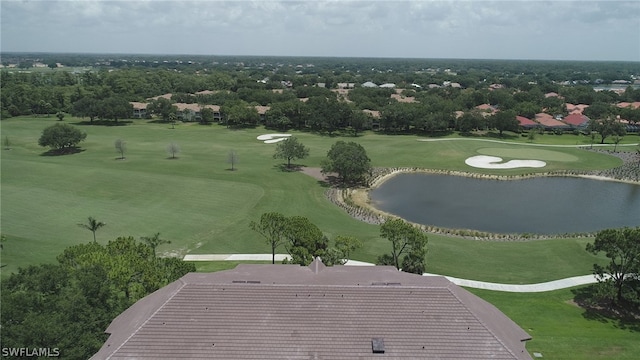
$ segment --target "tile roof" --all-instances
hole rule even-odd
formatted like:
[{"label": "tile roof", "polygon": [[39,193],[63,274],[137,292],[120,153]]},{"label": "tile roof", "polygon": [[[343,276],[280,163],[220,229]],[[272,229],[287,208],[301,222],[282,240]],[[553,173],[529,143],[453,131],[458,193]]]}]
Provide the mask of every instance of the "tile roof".
[{"label": "tile roof", "polygon": [[398,94],[391,94],[390,97],[395,100],[402,103],[416,103],[415,97],[405,96]]},{"label": "tile roof", "polygon": [[574,113],[567,116],[563,119],[563,122],[575,126],[583,126],[587,124],[585,123],[588,123],[590,119],[586,116],[581,114]]},{"label": "tile roof", "polygon": [[[239,265],[236,269],[214,273],[190,273],[139,301],[115,319],[105,332],[112,334],[93,359],[186,358],[255,359],[367,359],[371,358],[408,359],[424,358],[451,359],[531,359],[524,347],[524,341],[530,339],[529,335],[493,306],[442,277],[426,277],[400,272],[389,266],[365,267],[325,266],[318,259],[308,267],[289,265]],[[375,349],[385,354],[374,353]]]},{"label": "tile roof", "polygon": [[496,108],[493,106],[489,104],[482,104],[475,107],[475,108],[480,110],[482,111],[486,111],[492,113],[492,114],[497,112]]},{"label": "tile roof", "polygon": [[634,103],[626,102],[621,102],[616,105],[616,106],[620,108],[632,107],[632,108],[636,109],[640,108],[640,102],[632,102]]},{"label": "tile roof", "polygon": [[165,94],[149,98],[146,100],[156,100],[160,98],[170,99],[172,98],[172,94],[170,93],[166,93],[168,94]]},{"label": "tile roof", "polygon": [[565,105],[568,112],[574,114],[582,114],[583,110],[589,107],[589,105],[583,104],[577,104],[575,105],[570,103],[566,103]]},{"label": "tile roof", "polygon": [[535,121],[536,121],[546,127],[565,127],[566,129],[567,125],[566,124],[558,120],[554,119],[551,115],[544,113],[538,113],[537,115],[536,113]]},{"label": "tile roof", "polygon": [[519,122],[520,126],[536,126],[541,125],[535,121],[534,121],[522,116],[516,116],[516,118]]},{"label": "tile roof", "polygon": [[376,119],[381,117],[381,115],[380,111],[373,110],[367,109],[365,109],[361,111],[365,112],[364,113]]},{"label": "tile roof", "polygon": [[137,102],[130,102],[130,103],[133,107],[134,110],[141,110],[146,109],[148,104],[147,103]]}]

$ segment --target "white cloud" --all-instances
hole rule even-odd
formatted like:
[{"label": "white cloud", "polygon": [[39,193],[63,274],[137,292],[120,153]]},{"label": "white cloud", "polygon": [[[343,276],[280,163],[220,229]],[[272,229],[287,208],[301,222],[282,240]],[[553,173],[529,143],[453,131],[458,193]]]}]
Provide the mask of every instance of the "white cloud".
[{"label": "white cloud", "polygon": [[2,51],[138,52],[236,54],[359,56],[500,58],[612,59],[640,61],[640,1],[433,1],[425,0],[403,1],[176,1],[149,0],[123,1],[36,1],[1,0]]}]

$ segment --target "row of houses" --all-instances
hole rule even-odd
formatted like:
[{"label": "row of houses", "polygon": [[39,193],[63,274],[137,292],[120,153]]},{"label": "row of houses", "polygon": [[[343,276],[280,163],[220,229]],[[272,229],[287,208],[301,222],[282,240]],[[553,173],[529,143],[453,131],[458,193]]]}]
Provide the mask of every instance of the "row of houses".
[{"label": "row of houses", "polygon": [[[546,113],[536,113],[534,120],[523,116],[517,116],[516,118],[523,129],[528,129],[541,128],[548,131],[560,130],[564,131],[569,130],[585,130],[588,126],[590,121],[589,117],[582,113],[590,105],[582,104],[576,104],[566,103],[565,106],[569,115],[565,116],[558,115],[554,116]],[[625,126],[627,132],[636,132],[640,131],[640,125],[631,122],[618,116],[617,120]],[[494,115],[498,110],[497,108],[488,104],[483,104],[475,107],[480,110],[484,116]],[[631,107],[635,109],[640,108],[640,102],[635,102],[631,103],[625,102],[621,102],[615,106],[622,108]]]},{"label": "row of houses", "polygon": [[[202,120],[202,115],[201,111],[206,108],[212,110],[214,121],[222,121],[223,117],[219,105],[202,105],[194,103],[173,103],[172,105],[176,107],[177,111],[176,115],[180,121],[189,122],[196,122]],[[151,114],[146,110],[149,103],[135,102],[131,102],[133,109],[133,113],[132,117],[141,119],[150,118]],[[270,107],[266,106],[256,106],[254,107],[260,116],[260,120],[264,122],[266,114]]]},{"label": "row of houses", "polygon": [[[556,115],[555,117],[546,113],[537,113],[534,119],[530,119],[523,116],[517,116],[516,118],[523,129],[542,128],[549,131],[560,130],[585,130],[591,120],[582,112],[590,106],[586,104],[576,104],[566,103],[567,116]],[[202,120],[201,110],[205,108],[212,110],[214,121],[223,121],[223,116],[219,105],[202,105],[194,103],[173,103],[177,110],[177,116],[182,121],[191,122]],[[147,110],[148,103],[138,102],[131,102],[133,109],[132,118],[149,118],[150,114]],[[415,97],[403,95],[403,89],[397,89],[390,97],[401,103],[417,103]],[[499,109],[487,103],[476,106],[483,116],[489,116],[495,114]],[[345,83],[338,89],[333,90],[338,96],[348,101],[348,92],[354,85]],[[632,123],[624,119],[617,119],[626,126],[626,132],[635,132],[640,131],[640,125]],[[271,110],[269,106],[255,106],[261,121],[265,121],[267,112]],[[620,108],[630,107],[634,109],[640,109],[640,102],[622,102],[615,105]],[[381,115],[379,111],[362,110],[374,119],[379,119]],[[160,98],[171,99],[173,94],[165,94],[148,99],[155,100]],[[206,90],[196,93],[196,95],[205,95],[215,93],[215,91]],[[554,93],[549,93],[544,96],[559,96]],[[458,117],[464,112],[457,112]],[[304,102],[309,99],[299,99]]]}]

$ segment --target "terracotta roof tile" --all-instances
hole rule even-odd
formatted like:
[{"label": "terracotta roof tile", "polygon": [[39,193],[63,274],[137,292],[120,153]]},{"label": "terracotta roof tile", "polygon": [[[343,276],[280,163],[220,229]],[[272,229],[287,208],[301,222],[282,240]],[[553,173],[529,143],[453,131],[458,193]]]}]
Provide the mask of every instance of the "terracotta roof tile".
[{"label": "terracotta roof tile", "polygon": [[[399,272],[391,267],[353,267],[341,266],[327,267],[317,261],[309,267],[290,265],[239,265],[236,269],[215,273],[192,273],[142,299],[114,320],[107,330],[111,335],[100,351],[95,355],[95,359],[167,358],[276,359],[363,359],[383,357],[397,359],[434,358],[445,359],[531,359],[525,350],[523,341],[531,337],[493,306],[442,277],[427,277]],[[383,339],[385,354],[373,354],[372,339]]]}]

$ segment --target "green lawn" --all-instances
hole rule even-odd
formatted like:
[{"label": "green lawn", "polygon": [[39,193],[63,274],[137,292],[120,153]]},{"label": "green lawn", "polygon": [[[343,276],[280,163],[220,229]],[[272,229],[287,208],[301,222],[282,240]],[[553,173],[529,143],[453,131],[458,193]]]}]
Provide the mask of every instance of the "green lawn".
[{"label": "green lawn", "polygon": [[581,308],[573,302],[575,289],[567,289],[550,292],[530,294],[517,294],[474,289],[467,289],[493,304],[513,320],[532,336],[532,340],[528,342],[526,347],[530,354],[537,352],[542,354],[544,359],[560,359],[564,360],[599,359],[607,360],[612,359],[637,359],[640,352],[640,321],[633,324],[626,324],[614,320],[603,318],[594,319]]},{"label": "green lawn", "polygon": [[[1,150],[1,231],[7,238],[1,257],[3,277],[23,266],[53,261],[65,247],[93,240],[91,233],[76,225],[91,216],[108,224],[97,232],[97,241],[104,243],[118,236],[144,236],[158,232],[173,243],[159,247],[165,254],[208,253],[267,253],[271,250],[247,224],[267,211],[306,216],[331,238],[339,234],[356,236],[364,242],[364,247],[352,256],[357,260],[374,262],[377,256],[389,250],[389,244],[379,237],[379,227],[356,221],[324,198],[324,186],[304,174],[280,171],[281,161],[272,158],[275,146],[255,140],[258,135],[271,132],[261,129],[230,130],[220,126],[178,125],[173,131],[169,125],[136,121],[124,126],[79,126],[89,134],[80,153],[62,156],[43,156],[44,150],[36,144],[43,128],[56,122],[55,118],[22,118],[5,119],[0,123],[3,137],[10,138],[12,150]],[[514,158],[543,157],[549,165],[541,171],[572,169],[604,169],[620,165],[620,160],[614,157],[572,148],[531,147],[525,138],[515,136],[509,139],[519,145],[470,140],[421,142],[420,137],[409,135],[388,136],[369,133],[357,138],[321,136],[307,133],[294,133],[311,151],[311,156],[299,163],[316,167],[336,140],[355,140],[365,146],[374,166],[418,167],[516,175],[535,170],[482,171],[464,165],[466,157],[482,154],[498,155],[507,160]],[[593,263],[604,261],[583,250],[589,239],[556,239],[525,242],[493,242],[429,235],[428,271],[462,278],[520,284],[546,281],[589,273]],[[582,309],[565,302],[572,297],[570,290],[537,294],[514,294],[472,290],[495,304],[535,338],[527,347],[551,359],[586,358],[632,358],[640,352],[637,332],[619,329],[614,324],[582,318]],[[588,138],[572,135],[543,135],[536,138],[535,143],[572,145],[590,143]],[[235,267],[236,262],[198,262],[197,271],[215,271]],[[113,144],[119,137],[127,142],[126,160],[120,160]],[[226,157],[231,149],[239,154],[238,171],[230,171]],[[168,159],[166,148],[171,141],[182,148],[176,160]],[[638,142],[638,136],[626,136],[625,143]],[[65,122],[74,123],[79,120],[66,118]]]},{"label": "green lawn", "polygon": [[[259,236],[248,228],[248,223],[267,211],[277,211],[287,215],[306,215],[330,237],[340,234],[357,236],[365,242],[365,247],[354,255],[355,259],[374,262],[377,256],[388,250],[388,244],[378,236],[378,227],[354,220],[325,199],[323,187],[315,180],[303,174],[280,171],[281,161],[272,159],[275,145],[262,143],[255,138],[268,131],[261,129],[230,130],[220,126],[180,125],[173,129],[168,125],[139,120],[125,126],[78,126],[89,134],[80,153],[62,156],[43,156],[44,150],[36,144],[42,129],[56,122],[55,118],[22,118],[2,120],[2,136],[10,139],[12,150],[2,150],[2,232],[8,239],[2,254],[3,274],[13,271],[19,266],[50,261],[65,247],[92,240],[90,232],[76,225],[91,216],[108,224],[97,232],[98,241],[105,242],[118,236],[144,236],[158,232],[173,243],[161,247],[161,251],[174,254],[199,253],[243,253],[270,252]],[[596,258],[583,251],[585,240],[566,239],[513,244],[474,241],[430,235],[429,271],[480,280],[522,283],[548,280],[587,273]],[[418,136],[388,136],[369,133],[358,138],[321,136],[307,133],[295,133],[311,150],[311,156],[300,163],[317,167],[332,144],[339,139],[358,141],[366,148],[374,166],[404,166],[475,171],[464,164],[464,158],[485,152],[512,152],[521,157],[525,146],[474,141],[452,141],[420,142]],[[621,160],[610,156],[570,148],[530,149],[546,154],[550,169],[596,169],[618,166]],[[113,143],[119,137],[127,143],[126,160],[119,160]],[[230,171],[226,157],[233,148],[239,155],[238,171]],[[177,159],[168,159],[167,144],[177,142],[181,150]],[[532,170],[509,170],[501,174],[520,174]],[[574,135],[566,135],[566,143],[575,142]],[[66,119],[67,123],[76,123],[79,119]],[[527,144],[516,136],[513,140]]]}]

